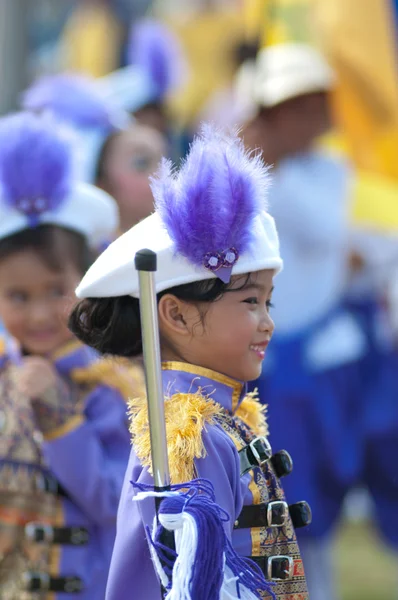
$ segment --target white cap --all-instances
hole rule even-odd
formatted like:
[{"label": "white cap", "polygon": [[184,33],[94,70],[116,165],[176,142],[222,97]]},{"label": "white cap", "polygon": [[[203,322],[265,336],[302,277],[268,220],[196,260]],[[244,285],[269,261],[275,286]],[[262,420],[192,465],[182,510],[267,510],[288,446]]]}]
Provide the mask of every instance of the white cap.
[{"label": "white cap", "polygon": [[56,121],[50,116],[22,112],[0,119],[0,240],[18,232],[44,224],[51,224],[73,230],[83,235],[90,246],[97,247],[113,238],[118,226],[118,209],[115,200],[108,194],[92,185],[77,181],[72,167],[73,151],[70,134],[62,127],[58,127]]},{"label": "white cap", "polygon": [[[113,238],[116,232],[119,220],[117,205],[113,198],[105,192],[89,184],[77,182],[72,185],[68,194],[57,209],[41,213],[37,219],[37,224],[51,224],[73,230],[83,235],[91,247],[96,248]],[[0,240],[30,227],[29,218],[22,212],[2,201],[0,193]],[[40,203],[40,198],[35,201]]]},{"label": "white cap", "polygon": [[287,43],[272,46],[262,49],[257,56],[256,71],[253,86],[253,96],[256,103],[264,107],[272,107],[292,98],[311,93],[330,90],[334,83],[334,75],[332,70],[320,53],[314,48],[305,44],[297,43]]},{"label": "white cap", "polygon": [[[147,248],[157,253],[157,270],[155,274],[156,293],[176,286],[217,277],[217,273],[202,267],[197,267],[176,252],[175,247],[158,214],[154,213],[113,242],[89,269],[77,289],[76,294],[79,298],[94,297],[111,297],[129,295],[139,299],[139,278],[134,263],[135,254],[142,249]],[[279,242],[274,220],[267,212],[256,217],[253,224],[253,240],[250,251],[241,255],[232,270],[232,276],[268,269],[278,272],[282,269],[282,262],[279,252]]]},{"label": "white cap", "polygon": [[124,110],[133,113],[152,101],[156,98],[156,87],[150,76],[137,66],[131,65],[117,70],[97,80],[97,85],[105,99],[119,104]]}]

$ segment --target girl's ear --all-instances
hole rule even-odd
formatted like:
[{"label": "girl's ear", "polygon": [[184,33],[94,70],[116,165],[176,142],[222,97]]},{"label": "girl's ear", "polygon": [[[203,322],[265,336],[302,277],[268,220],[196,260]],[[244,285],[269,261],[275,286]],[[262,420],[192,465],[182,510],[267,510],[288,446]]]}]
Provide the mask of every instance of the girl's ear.
[{"label": "girl's ear", "polygon": [[165,294],[160,300],[158,304],[158,308],[159,322],[161,330],[166,330],[181,335],[190,335],[190,330],[188,324],[187,313],[190,310],[187,304],[171,294]]}]

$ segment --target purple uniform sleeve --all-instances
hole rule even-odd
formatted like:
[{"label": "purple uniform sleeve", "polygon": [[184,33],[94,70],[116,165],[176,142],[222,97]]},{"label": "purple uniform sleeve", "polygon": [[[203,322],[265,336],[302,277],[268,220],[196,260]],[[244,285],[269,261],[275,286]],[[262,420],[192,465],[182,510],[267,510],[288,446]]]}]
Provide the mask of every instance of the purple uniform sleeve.
[{"label": "purple uniform sleeve", "polygon": [[117,391],[105,386],[98,386],[88,396],[85,404],[84,419],[74,428],[63,435],[59,435],[43,444],[43,454],[50,468],[73,502],[87,517],[92,522],[102,526],[115,519],[130,447],[126,410],[126,403]]}]

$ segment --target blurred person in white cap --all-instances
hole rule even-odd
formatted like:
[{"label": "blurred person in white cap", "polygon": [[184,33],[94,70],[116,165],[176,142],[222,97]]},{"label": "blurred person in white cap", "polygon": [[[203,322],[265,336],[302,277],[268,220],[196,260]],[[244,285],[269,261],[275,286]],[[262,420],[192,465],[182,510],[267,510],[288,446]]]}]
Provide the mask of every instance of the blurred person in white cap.
[{"label": "blurred person in white cap", "polygon": [[[43,77],[35,82],[23,95],[22,104],[25,109],[52,114],[61,123],[71,126],[76,133],[75,158],[77,176],[84,181],[96,184],[114,197],[119,207],[120,219],[120,232],[124,232],[136,223],[150,214],[153,208],[153,200],[149,185],[149,177],[155,170],[166,149],[165,139],[155,128],[136,123],[124,108],[120,96],[110,94],[103,80],[95,80],[87,76],[67,73]],[[132,81],[133,89],[129,90],[131,102],[137,107],[146,99],[146,83],[139,77]]]},{"label": "blurred person in white cap", "polygon": [[[156,253],[158,265],[155,278],[160,335],[160,347],[171,482],[177,490],[205,483],[213,488],[215,502],[223,508],[221,535],[208,530],[206,515],[190,537],[191,548],[202,546],[202,561],[191,561],[192,575],[176,557],[173,549],[163,562],[151,560],[160,547],[159,538],[151,539],[150,530],[155,512],[153,498],[137,502],[137,491],[153,486],[146,397],[130,401],[132,449],[119,508],[117,535],[106,594],[107,600],[122,600],[130,589],[136,598],[162,598],[156,571],[171,597],[234,598],[308,599],[304,570],[294,530],[310,520],[310,509],[305,501],[287,506],[280,478],[290,472],[291,458],[285,453],[272,454],[263,409],[254,396],[246,397],[246,382],[258,377],[274,330],[270,314],[273,280],[282,267],[276,225],[267,212],[268,170],[259,156],[246,152],[237,134],[224,134],[206,125],[194,141],[185,162],[177,169],[165,160],[152,184],[156,205],[156,212],[113,242],[88,271],[76,291],[80,300],[70,318],[70,327],[80,339],[100,351],[130,358],[141,354],[143,345],[139,304],[139,277],[134,265],[134,254],[146,247]],[[203,565],[225,537],[237,563],[228,577],[228,560],[208,565],[207,572]],[[172,592],[182,576],[185,583],[181,595]],[[223,579],[230,592],[218,590]]]},{"label": "blurred person in white cap", "polygon": [[271,429],[276,446],[285,445],[295,458],[295,467],[291,477],[286,480],[286,489],[295,496],[309,495],[313,513],[313,524],[299,532],[306,567],[310,596],[318,600],[330,600],[334,598],[330,537],[339,515],[345,494],[358,475],[360,459],[360,423],[353,418],[360,393],[360,365],[366,350],[366,340],[354,316],[344,307],[344,293],[349,276],[348,233],[348,214],[351,191],[349,166],[341,160],[320,151],[316,142],[331,126],[328,95],[334,84],[334,73],[317,50],[304,44],[288,43],[264,48],[258,55],[252,89],[258,112],[243,132],[246,145],[262,148],[264,160],[274,164],[274,179],[270,194],[270,210],[277,224],[285,266],[274,295],[275,342],[270,351],[270,359],[257,383],[262,400],[268,404]]},{"label": "blurred person in white cap", "polygon": [[0,119],[0,317],[12,339],[0,340],[0,580],[1,598],[16,600],[40,597],[98,599],[104,597],[106,580],[116,529],[116,512],[129,450],[129,438],[126,420],[126,398],[138,392],[136,382],[123,366],[99,358],[95,352],[75,339],[66,325],[67,315],[75,299],[75,286],[92,262],[94,249],[105,239],[112,237],[118,225],[117,205],[109,195],[89,184],[76,181],[73,175],[71,147],[52,119],[27,113],[21,113]]}]

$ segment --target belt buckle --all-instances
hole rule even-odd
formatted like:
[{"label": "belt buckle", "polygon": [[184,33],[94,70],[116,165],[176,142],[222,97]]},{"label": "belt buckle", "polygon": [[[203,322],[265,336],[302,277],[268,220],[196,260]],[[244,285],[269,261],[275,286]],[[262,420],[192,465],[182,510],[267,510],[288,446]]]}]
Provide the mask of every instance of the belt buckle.
[{"label": "belt buckle", "polygon": [[35,592],[46,592],[50,590],[50,577],[47,573],[39,572],[30,572],[23,572],[23,579],[24,591]]},{"label": "belt buckle", "polygon": [[[266,437],[262,436],[263,437],[257,437],[248,444],[254,457],[258,464],[261,468],[272,456],[272,449],[270,444]],[[260,449],[260,451],[256,446],[260,441],[262,446]]]},{"label": "belt buckle", "polygon": [[[25,536],[28,540],[32,542],[52,544],[54,540],[54,531],[53,527],[47,524],[42,523],[38,522],[30,522],[25,525]],[[40,531],[40,529],[43,533],[43,539],[38,541],[36,538],[36,532]]]},{"label": "belt buckle", "polygon": [[[278,555],[269,557],[267,567],[267,579],[274,581],[284,581],[289,580],[293,578],[294,563],[292,557],[284,555]],[[280,571],[280,575],[273,575],[274,565],[277,561],[281,564],[283,560],[282,570]]]},{"label": "belt buckle", "polygon": [[281,527],[285,525],[289,514],[289,508],[287,502],[280,500],[269,502],[267,506],[267,521],[268,527]]}]

